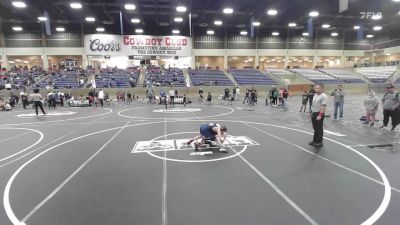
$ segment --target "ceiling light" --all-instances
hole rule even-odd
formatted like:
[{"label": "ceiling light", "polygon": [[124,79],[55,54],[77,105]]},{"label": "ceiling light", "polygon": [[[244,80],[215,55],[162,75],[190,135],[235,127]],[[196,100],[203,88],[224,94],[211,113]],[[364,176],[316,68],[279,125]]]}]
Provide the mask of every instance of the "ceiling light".
[{"label": "ceiling light", "polygon": [[207,34],[210,35],[214,35],[215,32],[212,30],[207,30]]},{"label": "ceiling light", "polygon": [[256,21],[255,20],[252,24],[254,25],[252,26],[260,26],[262,24],[260,22]]},{"label": "ceiling light", "polygon": [[84,19],[88,22],[95,22],[95,18],[93,17],[87,17]]},{"label": "ceiling light", "polygon": [[370,34],[365,36],[368,38],[373,38],[375,36]]},{"label": "ceiling light", "polygon": [[309,33],[305,32],[303,32],[302,35],[305,36],[309,36]]},{"label": "ceiling light", "polygon": [[319,12],[317,11],[311,11],[309,14],[310,17],[317,17],[319,14]]},{"label": "ceiling light", "polygon": [[393,0],[393,2],[400,2],[400,0]]},{"label": "ceiling light", "polygon": [[357,25],[353,27],[355,31],[356,30],[359,30],[360,28],[361,27]]},{"label": "ceiling light", "polygon": [[288,26],[291,27],[296,27],[298,25],[295,23],[289,23]]},{"label": "ceiling light", "polygon": [[125,9],[128,10],[135,10],[136,8],[135,4],[128,3],[124,5]]},{"label": "ceiling light", "polygon": [[224,8],[223,11],[224,14],[232,14],[234,10],[231,8]]},{"label": "ceiling light", "polygon": [[272,35],[275,36],[279,36],[280,33],[278,32],[272,32]]},{"label": "ceiling light", "polygon": [[56,27],[56,31],[60,32],[64,32],[65,30],[65,28],[61,27]]},{"label": "ceiling light", "polygon": [[136,18],[135,18],[131,19],[132,24],[133,23],[137,23],[135,24],[140,23],[140,19]]},{"label": "ceiling light", "polygon": [[382,14],[378,13],[380,14],[376,14],[371,17],[372,20],[378,20],[382,19]]},{"label": "ceiling light", "polygon": [[17,62],[21,62],[23,60],[17,59],[14,60]]},{"label": "ceiling light", "polygon": [[389,56],[392,54],[388,53],[384,55]]},{"label": "ceiling light", "polygon": [[42,21],[46,21],[49,19],[46,17],[41,16],[37,17],[38,20],[44,22]]},{"label": "ceiling light", "polygon": [[382,27],[380,26],[374,26],[373,29],[374,31],[378,31],[382,30]]},{"label": "ceiling light", "polygon": [[21,8],[25,8],[26,6],[26,4],[24,2],[20,1],[13,1],[12,4],[14,7]]},{"label": "ceiling light", "polygon": [[178,22],[183,22],[183,18],[179,17],[177,17],[173,19],[175,20],[173,21]]},{"label": "ceiling light", "polygon": [[172,30],[172,33],[175,34],[179,34],[180,32],[181,31],[174,29],[176,30]]},{"label": "ceiling light", "polygon": [[176,11],[179,12],[186,12],[186,7],[184,6],[178,6],[177,8],[176,6]]},{"label": "ceiling light", "polygon": [[398,15],[400,15],[400,11],[399,10]]},{"label": "ceiling light", "polygon": [[221,25],[224,23],[220,20],[217,20],[213,22],[215,23],[213,24],[217,25]]},{"label": "ceiling light", "polygon": [[73,2],[74,3],[70,3],[70,7],[74,9],[81,9],[82,8],[82,4],[81,3]]},{"label": "ceiling light", "polygon": [[328,24],[324,24],[323,23],[322,28],[326,29],[330,27],[330,25]]},{"label": "ceiling light", "polygon": [[333,32],[332,34],[331,32],[331,36],[335,37],[339,35],[338,34],[337,32]]},{"label": "ceiling light", "polygon": [[28,61],[23,61],[23,63],[28,64],[30,62]]},{"label": "ceiling light", "polygon": [[247,35],[249,33],[246,31],[241,31],[240,34],[243,35]]},{"label": "ceiling light", "polygon": [[143,29],[135,29],[135,33],[143,33]]},{"label": "ceiling light", "polygon": [[8,63],[12,64],[16,63],[13,61],[8,61]]},{"label": "ceiling light", "polygon": [[95,29],[97,30],[95,31],[99,32],[103,32],[106,30],[102,27],[99,27]]},{"label": "ceiling light", "polygon": [[16,26],[18,27],[13,27],[11,28],[15,31],[22,31],[23,29],[24,28],[20,27]]},{"label": "ceiling light", "polygon": [[278,11],[274,9],[269,9],[267,12],[268,15],[272,16],[277,15]]}]

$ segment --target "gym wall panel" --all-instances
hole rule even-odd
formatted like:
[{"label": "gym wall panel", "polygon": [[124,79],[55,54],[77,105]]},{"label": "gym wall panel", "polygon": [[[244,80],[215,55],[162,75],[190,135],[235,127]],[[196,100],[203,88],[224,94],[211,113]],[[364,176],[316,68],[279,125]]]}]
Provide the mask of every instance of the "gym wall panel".
[{"label": "gym wall panel", "polygon": [[287,54],[287,50],[285,49],[267,49],[269,50],[262,49],[258,49],[258,54],[261,56],[285,56]]},{"label": "gym wall panel", "polygon": [[221,56],[225,55],[225,49],[211,49],[213,50],[209,49],[193,49],[193,54],[196,56]]},{"label": "gym wall panel", "polygon": [[224,43],[224,37],[218,36],[204,35],[206,36],[194,36],[193,41],[193,48],[196,49],[221,49],[225,48]]},{"label": "gym wall panel", "polygon": [[317,56],[341,56],[343,53],[343,51],[341,50],[317,50],[316,52]]},{"label": "gym wall panel", "polygon": [[49,47],[83,47],[82,39],[81,38],[80,34],[74,33],[55,33],[50,36],[46,38],[46,46]]},{"label": "gym wall panel", "polygon": [[256,42],[255,38],[252,38],[244,36],[240,36],[234,35],[236,36],[228,36],[227,47],[227,49],[256,49]]},{"label": "gym wall panel", "polygon": [[7,55],[15,55],[19,56],[30,55],[43,55],[45,51],[45,49],[43,48],[4,48],[4,53]]},{"label": "gym wall panel", "polygon": [[344,48],[344,44],[343,39],[339,38],[331,37],[322,37],[318,39],[317,48],[318,49],[326,49],[339,50],[343,50]]},{"label": "gym wall panel", "polygon": [[257,54],[257,50],[246,49],[242,49],[238,50],[237,50],[230,49],[226,50],[226,55],[229,56],[255,56]]},{"label": "gym wall panel", "polygon": [[43,47],[42,44],[42,38],[40,33],[18,33],[12,32],[14,33],[8,33],[4,34],[6,48],[34,48]]},{"label": "gym wall panel", "polygon": [[290,38],[288,42],[288,48],[291,49],[314,49],[315,47],[313,39],[308,37],[303,37],[295,36]]},{"label": "gym wall panel", "polygon": [[281,37],[265,36],[258,38],[258,49],[285,49],[286,47],[286,39]]},{"label": "gym wall panel", "polygon": [[84,49],[82,48],[56,48],[48,47],[50,48],[46,48],[46,51],[47,55],[83,55],[84,53]]},{"label": "gym wall panel", "polygon": [[364,53],[364,51],[358,50],[344,50],[343,53],[344,56],[362,56],[366,55]]},{"label": "gym wall panel", "polygon": [[316,52],[315,50],[303,49],[289,49],[288,51],[288,55],[291,56],[313,56],[317,53]]}]

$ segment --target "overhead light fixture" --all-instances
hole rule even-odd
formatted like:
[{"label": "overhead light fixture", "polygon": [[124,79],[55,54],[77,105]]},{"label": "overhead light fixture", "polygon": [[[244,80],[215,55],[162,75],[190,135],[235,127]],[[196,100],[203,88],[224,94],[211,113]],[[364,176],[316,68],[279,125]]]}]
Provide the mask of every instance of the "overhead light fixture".
[{"label": "overhead light fixture", "polygon": [[81,9],[82,8],[82,4],[77,2],[72,2],[74,3],[70,3],[70,7],[74,9]]},{"label": "overhead light fixture", "polygon": [[398,15],[400,15],[400,11],[399,10]]},{"label": "overhead light fixture", "polygon": [[214,21],[214,24],[219,26],[220,25],[224,24],[223,23],[221,20],[218,20]]},{"label": "overhead light fixture", "polygon": [[322,28],[326,29],[330,27],[330,25],[328,24],[324,24],[323,23]]},{"label": "overhead light fixture", "polygon": [[365,36],[368,38],[373,38],[375,36],[370,34]]},{"label": "overhead light fixture", "polygon": [[231,8],[224,8],[223,11],[224,14],[231,14],[235,11]]},{"label": "overhead light fixture", "polygon": [[303,32],[302,35],[305,36],[309,36],[309,33],[307,32]]},{"label": "overhead light fixture", "polygon": [[332,34],[331,32],[331,36],[335,37],[339,35],[338,34],[337,32],[333,32]]},{"label": "overhead light fixture", "polygon": [[309,14],[310,17],[315,17],[319,16],[319,12],[317,11],[311,11]]},{"label": "overhead light fixture", "polygon": [[13,61],[8,61],[8,63],[12,64],[16,63]]},{"label": "overhead light fixture", "polygon": [[25,8],[26,6],[25,2],[19,1],[13,1],[12,4],[14,7],[19,8]]},{"label": "overhead light fixture", "polygon": [[393,0],[393,2],[400,2],[400,0]]},{"label": "overhead light fixture", "polygon": [[140,19],[136,18],[132,18],[134,19],[131,19],[131,22],[136,24],[140,23]]},{"label": "overhead light fixture", "polygon": [[289,23],[288,26],[291,27],[296,27],[298,25],[295,23]]},{"label": "overhead light fixture", "polygon": [[135,10],[136,8],[135,4],[129,3],[128,3],[124,5],[125,9],[128,10]]},{"label": "overhead light fixture", "polygon": [[96,28],[96,31],[99,32],[104,32],[105,30],[105,28],[101,27]]},{"label": "overhead light fixture", "polygon": [[183,22],[183,18],[181,17],[178,17],[174,18],[174,21],[180,23],[178,22]]},{"label": "overhead light fixture", "polygon": [[378,31],[382,30],[382,26],[374,26],[373,29],[374,31]]},{"label": "overhead light fixture", "polygon": [[21,31],[24,29],[22,27],[16,26],[17,27],[13,27],[11,28],[15,31]]},{"label": "overhead light fixture", "polygon": [[180,31],[176,29],[171,31],[173,32],[171,33],[176,34],[180,34]]},{"label": "overhead light fixture", "polygon": [[357,25],[352,28],[355,30],[359,30],[360,28],[361,27]]},{"label": "overhead light fixture", "polygon": [[252,26],[260,26],[262,24],[260,22],[256,21],[255,20],[252,24],[254,25]]},{"label": "overhead light fixture", "polygon": [[42,22],[49,20],[47,19],[49,18],[42,16],[37,17],[38,20]]},{"label": "overhead light fixture", "polygon": [[87,17],[85,18],[86,22],[95,22],[95,18],[93,17]]},{"label": "overhead light fixture", "polygon": [[143,33],[143,29],[135,29],[135,33]]},{"label": "overhead light fixture", "polygon": [[246,31],[242,31],[241,30],[240,35],[247,35],[249,33]]},{"label": "overhead light fixture", "polygon": [[378,20],[382,19],[382,14],[376,14],[372,16],[371,19],[374,20]]},{"label": "overhead light fixture", "polygon": [[389,56],[392,54],[388,53],[384,55]]},{"label": "overhead light fixture", "polygon": [[212,30],[207,30],[207,34],[210,35],[214,35],[215,32]]},{"label": "overhead light fixture", "polygon": [[23,61],[23,63],[28,64],[30,62],[28,61]]},{"label": "overhead light fixture", "polygon": [[273,16],[274,16],[278,14],[278,11],[275,9],[269,9],[267,12],[268,15]]},{"label": "overhead light fixture", "polygon": [[17,62],[21,62],[23,60],[17,59],[14,60]]},{"label": "overhead light fixture", "polygon": [[61,27],[56,27],[56,31],[60,32],[64,32],[65,30],[65,28]]},{"label": "overhead light fixture", "polygon": [[176,9],[177,12],[186,12],[186,10],[187,10],[185,6],[177,6]]},{"label": "overhead light fixture", "polygon": [[280,33],[278,32],[272,32],[272,35],[275,36],[279,36]]}]

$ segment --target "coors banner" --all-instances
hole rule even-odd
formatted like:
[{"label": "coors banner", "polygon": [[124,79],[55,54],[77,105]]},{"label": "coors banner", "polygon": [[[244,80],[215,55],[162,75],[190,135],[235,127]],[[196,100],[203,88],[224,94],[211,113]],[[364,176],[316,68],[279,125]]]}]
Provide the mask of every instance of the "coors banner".
[{"label": "coors banner", "polygon": [[93,35],[85,35],[85,54],[90,55],[136,55],[167,56],[191,56],[192,50],[192,42],[190,37],[180,36],[155,36],[133,35],[110,35],[97,34]]}]

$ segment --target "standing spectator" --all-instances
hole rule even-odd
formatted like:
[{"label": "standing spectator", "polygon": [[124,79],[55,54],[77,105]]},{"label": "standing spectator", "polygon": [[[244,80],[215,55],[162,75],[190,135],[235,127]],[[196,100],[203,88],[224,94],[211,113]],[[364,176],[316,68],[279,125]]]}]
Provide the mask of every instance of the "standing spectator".
[{"label": "standing spectator", "polygon": [[240,96],[240,89],[237,85],[236,90],[236,98],[235,99],[239,100]]},{"label": "standing spectator", "polygon": [[287,110],[288,109],[287,106],[287,101],[289,96],[291,96],[290,92],[285,88],[283,88],[282,95],[282,105],[283,109]]},{"label": "standing spectator", "polygon": [[400,106],[399,92],[395,92],[395,87],[393,84],[389,84],[386,88],[386,92],[383,97],[382,100],[383,116],[384,114],[383,124],[380,128],[387,127],[389,121],[389,117],[391,117],[392,122],[392,126],[391,130],[394,131],[400,120],[400,113],[399,104]]},{"label": "standing spectator", "polygon": [[127,104],[131,104],[132,100],[132,95],[129,90],[127,93]]},{"label": "standing spectator", "polygon": [[232,91],[233,98],[236,99],[236,87],[234,87]]},{"label": "standing spectator", "polygon": [[211,104],[212,98],[212,96],[210,92],[208,92],[207,99],[207,103],[210,104]]},{"label": "standing spectator", "polygon": [[313,99],[313,98],[316,92],[313,84],[312,86],[311,84],[310,89],[308,92],[309,107],[309,111],[311,114],[311,110]]},{"label": "standing spectator", "polygon": [[317,147],[322,147],[323,145],[323,122],[324,120],[327,101],[327,96],[324,92],[324,86],[321,84],[317,84],[315,87],[315,93],[317,93],[313,96],[313,100],[311,108],[311,119],[314,131],[314,135],[313,140],[308,144]]},{"label": "standing spectator", "polygon": [[365,124],[369,124],[370,120],[371,121],[370,126],[374,126],[375,116],[378,110],[379,104],[379,99],[375,96],[375,92],[371,91],[369,91],[367,96],[364,101],[364,106],[366,110],[366,119]]},{"label": "standing spectator", "polygon": [[26,109],[26,107],[28,104],[28,97],[26,93],[21,92],[21,96],[20,94],[22,103],[24,109]]},{"label": "standing spectator", "polygon": [[104,106],[104,92],[101,88],[98,94],[98,98],[102,107]]},{"label": "standing spectator", "polygon": [[278,104],[279,91],[278,91],[276,87],[274,87],[273,92],[272,99],[274,107],[275,106],[279,105]]},{"label": "standing spectator", "polygon": [[305,110],[302,112],[305,112],[308,100],[308,95],[307,91],[304,91],[304,94],[302,96],[302,105],[300,111],[301,112],[303,111],[301,110]]},{"label": "standing spectator", "polygon": [[201,87],[200,88],[198,92],[199,94],[199,102],[203,102],[204,97],[203,96],[203,91]]},{"label": "standing spectator", "polygon": [[33,93],[29,95],[29,99],[34,102],[34,104],[36,115],[38,115],[38,108],[40,108],[44,116],[46,114],[43,107],[42,100],[42,96],[43,95],[39,94],[39,89],[34,89]]},{"label": "standing spectator", "polygon": [[340,109],[339,119],[342,120],[343,118],[343,110],[344,98],[345,94],[343,90],[342,89],[342,85],[338,85],[337,89],[336,89],[329,95],[334,96],[334,119],[337,119],[337,113],[339,107]]},{"label": "standing spectator", "polygon": [[174,107],[175,92],[176,91],[171,88],[171,90],[169,91],[170,101],[170,105],[171,103]]}]

